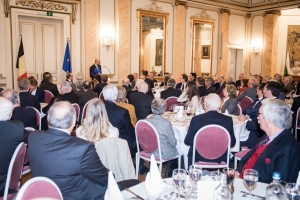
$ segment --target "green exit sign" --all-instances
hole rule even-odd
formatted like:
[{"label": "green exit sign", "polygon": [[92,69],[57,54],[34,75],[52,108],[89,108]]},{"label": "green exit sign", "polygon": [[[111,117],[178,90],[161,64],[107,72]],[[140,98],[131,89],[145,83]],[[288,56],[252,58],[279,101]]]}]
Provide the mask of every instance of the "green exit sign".
[{"label": "green exit sign", "polygon": [[53,16],[53,12],[48,11],[47,14],[47,16]]}]

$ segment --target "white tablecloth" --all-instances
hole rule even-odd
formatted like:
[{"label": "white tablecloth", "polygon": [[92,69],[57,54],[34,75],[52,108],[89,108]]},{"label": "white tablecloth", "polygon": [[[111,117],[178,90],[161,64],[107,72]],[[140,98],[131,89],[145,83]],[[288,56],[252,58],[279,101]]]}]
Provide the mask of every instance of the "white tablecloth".
[{"label": "white tablecloth", "polygon": [[[234,181],[234,188],[235,190],[233,194],[233,199],[236,200],[243,199],[247,199],[247,197],[242,197],[243,193],[239,192],[242,191],[248,192],[247,188],[245,187],[242,179],[237,179],[237,177]],[[130,188],[130,190],[145,199],[146,199],[146,191],[144,182]],[[259,195],[260,196],[265,197],[265,193],[267,185],[268,184],[258,182],[256,188],[251,192],[255,195]],[[124,199],[129,199],[135,196],[125,190],[121,192]],[[165,181],[172,182],[172,179],[170,177],[169,179],[164,179],[167,180]]]}]

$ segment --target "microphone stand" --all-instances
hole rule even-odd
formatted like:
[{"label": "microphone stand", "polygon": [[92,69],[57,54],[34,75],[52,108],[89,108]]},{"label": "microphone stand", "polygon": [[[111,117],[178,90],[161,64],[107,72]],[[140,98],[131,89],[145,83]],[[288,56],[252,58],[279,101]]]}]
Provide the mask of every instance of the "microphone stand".
[{"label": "microphone stand", "polygon": [[111,72],[110,72],[109,68],[106,67],[106,66],[102,66],[107,69],[108,69],[108,70],[111,76]]}]

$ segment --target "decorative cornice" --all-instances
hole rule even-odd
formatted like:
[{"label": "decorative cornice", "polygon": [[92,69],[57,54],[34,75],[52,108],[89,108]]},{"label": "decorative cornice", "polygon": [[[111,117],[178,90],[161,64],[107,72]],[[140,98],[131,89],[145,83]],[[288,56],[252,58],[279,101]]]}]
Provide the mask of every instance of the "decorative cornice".
[{"label": "decorative cornice", "polygon": [[175,5],[176,6],[182,5],[187,9],[188,9],[188,5],[187,2],[183,1],[176,0]]},{"label": "decorative cornice", "polygon": [[197,18],[198,18],[206,20],[214,20],[210,17],[211,16],[207,14],[205,8],[204,10],[203,8],[202,13],[199,13],[191,17],[194,18],[192,17]]},{"label": "decorative cornice", "polygon": [[33,8],[38,9],[52,10],[59,11],[67,11],[67,8],[64,6],[60,4],[56,3],[43,1],[37,0],[16,0],[16,4],[17,6],[21,6]]},{"label": "decorative cornice", "polygon": [[73,3],[72,6],[72,23],[75,24],[77,11],[78,7],[78,4],[77,3]]},{"label": "decorative cornice", "polygon": [[230,10],[226,9],[220,9],[220,12],[221,14],[226,13],[229,15],[231,14]]},{"label": "decorative cornice", "polygon": [[4,0],[4,7],[5,17],[8,18],[10,8],[9,10],[10,7],[9,6],[9,0]]},{"label": "decorative cornice", "polygon": [[152,4],[145,7],[142,9],[145,10],[157,12],[164,12],[162,8],[157,6],[157,2],[155,1],[153,1]]},{"label": "decorative cornice", "polygon": [[276,15],[282,16],[281,15],[281,11],[279,10],[271,10],[269,11],[265,11],[262,16],[264,17],[269,14]]}]

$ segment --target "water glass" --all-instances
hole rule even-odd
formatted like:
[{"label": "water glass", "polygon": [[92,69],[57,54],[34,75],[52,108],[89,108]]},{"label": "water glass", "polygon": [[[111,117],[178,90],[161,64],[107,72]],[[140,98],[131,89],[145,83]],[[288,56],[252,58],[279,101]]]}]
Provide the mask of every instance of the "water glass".
[{"label": "water glass", "polygon": [[219,171],[211,171],[210,174],[210,180],[213,181],[220,181],[221,172]]},{"label": "water glass", "polygon": [[173,173],[172,177],[179,194],[181,194],[183,191],[186,180],[186,173],[185,169],[176,169],[172,171],[174,172]]},{"label": "water glass", "polygon": [[243,176],[245,185],[246,185],[249,191],[250,200],[251,198],[252,200],[253,195],[252,197],[252,190],[255,188],[258,181],[258,171],[253,169],[245,169],[244,172]]},{"label": "water glass", "polygon": [[197,182],[200,181],[202,174],[202,168],[199,167],[194,165],[191,165],[189,168],[189,176],[190,180],[192,183],[192,195],[193,197],[197,197]]},{"label": "water glass", "polygon": [[294,183],[287,183],[285,186],[286,193],[287,195],[287,199],[290,200],[299,200],[300,198],[300,189],[296,187],[296,184]]}]

